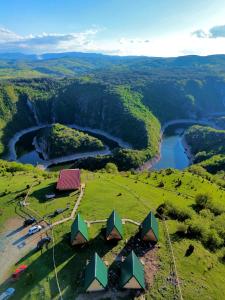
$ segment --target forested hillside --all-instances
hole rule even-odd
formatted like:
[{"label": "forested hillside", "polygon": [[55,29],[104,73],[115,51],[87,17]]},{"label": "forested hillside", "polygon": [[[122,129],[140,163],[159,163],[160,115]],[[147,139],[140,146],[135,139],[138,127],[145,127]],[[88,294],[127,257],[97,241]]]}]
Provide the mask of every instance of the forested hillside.
[{"label": "forested hillside", "polygon": [[225,130],[219,130],[209,127],[196,125],[191,127],[187,130],[185,134],[185,138],[187,142],[191,147],[191,151],[194,156],[194,162],[199,164],[205,168],[210,172],[216,173],[217,171],[224,170],[225,164]]},{"label": "forested hillside", "polygon": [[54,124],[52,127],[43,129],[41,131],[37,136],[36,141],[39,146],[42,150],[47,156],[49,158],[54,158],[79,152],[85,152],[99,150],[104,149],[104,145],[100,140],[89,135],[79,131],[60,124]]},{"label": "forested hillside", "polygon": [[[75,124],[103,130],[117,137],[130,144],[133,149],[115,150],[114,154],[115,162],[134,168],[158,154],[160,137],[160,123],[164,124],[170,120],[185,118],[199,118],[225,110],[224,100],[225,96],[225,80],[222,72],[225,60],[223,56],[200,57],[194,56],[164,59],[160,58],[134,57],[119,57],[88,54],[71,53],[62,55],[44,55],[40,61],[34,56],[12,57],[7,60],[3,55],[1,63],[10,66],[19,72],[21,64],[25,70],[38,71],[41,78],[23,79],[6,79],[0,82],[0,154],[6,154],[8,141],[18,130],[41,124],[49,124],[58,122],[64,124]],[[46,68],[52,69],[50,75]],[[17,78],[20,76],[15,72]],[[76,74],[76,79],[72,78]]]}]

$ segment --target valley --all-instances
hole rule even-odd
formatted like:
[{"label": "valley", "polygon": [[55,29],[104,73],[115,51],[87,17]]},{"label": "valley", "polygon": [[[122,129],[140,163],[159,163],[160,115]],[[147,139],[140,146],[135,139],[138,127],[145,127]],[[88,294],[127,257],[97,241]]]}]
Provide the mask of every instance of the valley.
[{"label": "valley", "polygon": [[[4,63],[18,70],[13,74],[10,69],[0,81],[0,202],[0,263],[4,266],[1,275],[0,292],[12,286],[15,290],[14,299],[144,299],[197,299],[222,299],[224,292],[225,261],[224,245],[225,188],[224,151],[225,82],[222,70],[224,58],[219,56],[167,58],[93,56],[89,54],[68,54],[68,57],[46,58],[40,61],[30,57],[21,65],[14,59]],[[144,271],[144,289],[122,289],[118,284],[121,265],[131,250],[135,252]],[[86,266],[96,251],[106,266],[108,274],[108,286],[102,292],[87,293],[84,283]],[[111,243],[106,236],[107,220],[114,209],[121,218],[123,233],[122,238]],[[159,231],[159,240],[147,242],[141,236],[144,219],[150,212],[154,215]],[[72,225],[79,216],[83,217],[83,226],[87,226],[88,240],[82,245],[71,246]],[[57,189],[62,172],[79,172],[82,177],[75,177],[77,186],[68,191]],[[41,230],[32,236],[28,234],[32,224],[24,228],[23,221],[35,218],[35,225],[41,224]],[[20,265],[26,265],[27,269],[16,281],[12,281],[12,274]],[[50,242],[38,252],[37,243],[48,237]],[[64,177],[62,187],[74,183],[74,177]],[[18,71],[27,76],[18,77]]]}]

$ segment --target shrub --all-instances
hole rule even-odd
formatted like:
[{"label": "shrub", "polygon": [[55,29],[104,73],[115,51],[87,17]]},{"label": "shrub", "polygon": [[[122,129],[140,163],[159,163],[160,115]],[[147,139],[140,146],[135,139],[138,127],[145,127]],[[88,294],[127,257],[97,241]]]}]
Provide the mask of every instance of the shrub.
[{"label": "shrub", "polygon": [[225,213],[224,213],[220,215],[215,218],[213,224],[212,223],[211,228],[215,229],[219,235],[224,241],[225,243]]},{"label": "shrub", "polygon": [[105,167],[106,171],[109,173],[117,173],[118,172],[118,168],[117,168],[116,164],[112,163],[107,163]]},{"label": "shrub", "polygon": [[206,193],[204,194],[197,194],[195,198],[196,206],[199,210],[204,209],[207,207],[207,203],[212,200],[211,195],[210,195]]},{"label": "shrub", "polygon": [[214,201],[211,200],[207,202],[207,208],[211,210],[215,215],[220,215],[225,212],[225,210],[224,206],[221,206],[221,205],[214,202]]},{"label": "shrub", "polygon": [[[184,208],[179,207],[173,203],[168,201],[164,203],[165,204],[158,208],[164,213],[163,214],[179,221],[184,221],[187,219],[191,218],[193,214],[191,209],[186,207]],[[161,212],[159,211],[158,211],[159,213]]]},{"label": "shrub", "polygon": [[201,216],[208,219],[209,220],[213,220],[215,216],[214,215],[209,209],[203,209],[199,212],[200,216]]},{"label": "shrub", "polygon": [[163,181],[160,181],[158,185],[158,187],[164,187],[164,185]]},{"label": "shrub", "polygon": [[223,245],[224,242],[222,238],[220,238],[216,230],[212,229],[207,233],[207,236],[205,240],[203,240],[203,243],[211,250],[215,250]]},{"label": "shrub", "polygon": [[186,225],[188,226],[187,231],[187,235],[191,238],[193,238],[203,240],[207,240],[208,225],[204,220],[203,218],[193,218],[193,219],[186,221]]}]

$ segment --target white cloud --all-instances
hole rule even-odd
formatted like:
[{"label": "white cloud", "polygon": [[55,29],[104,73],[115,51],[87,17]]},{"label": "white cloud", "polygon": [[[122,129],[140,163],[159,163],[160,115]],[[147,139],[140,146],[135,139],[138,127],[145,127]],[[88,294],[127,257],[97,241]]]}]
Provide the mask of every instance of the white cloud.
[{"label": "white cloud", "polygon": [[225,38],[225,25],[218,25],[220,26],[216,26],[212,27],[208,30],[199,29],[193,32],[192,35],[197,37],[200,38]]},{"label": "white cloud", "polygon": [[54,33],[48,34],[44,32],[42,34],[36,35],[20,36],[13,32],[4,28],[0,28],[0,51],[3,52],[11,51],[16,52],[20,51],[30,53],[58,52],[68,51],[72,50],[75,51],[79,51],[84,50],[86,45],[88,45],[99,31],[100,30],[96,28],[92,28],[82,32],[66,34],[62,34]]},{"label": "white cloud", "polygon": [[50,52],[64,52],[73,51],[94,52],[115,55],[129,55],[164,56],[175,56],[191,54],[205,55],[212,54],[225,53],[225,26],[217,26],[207,30],[198,29],[192,33],[186,32],[182,32],[175,34],[156,38],[152,38],[148,36],[144,38],[133,37],[133,38],[122,37],[119,39],[107,39],[99,38],[98,33],[103,29],[96,27],[94,27],[82,32],[78,32],[66,34],[52,33],[44,33],[36,35],[32,34],[26,36],[22,36],[4,28],[0,28],[0,52],[12,52],[35,53],[40,54]]}]

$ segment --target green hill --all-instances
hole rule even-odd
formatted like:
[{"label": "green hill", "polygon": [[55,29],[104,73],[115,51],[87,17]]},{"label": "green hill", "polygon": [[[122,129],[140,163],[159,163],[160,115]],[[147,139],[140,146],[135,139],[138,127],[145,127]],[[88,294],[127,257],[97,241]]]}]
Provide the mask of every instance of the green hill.
[{"label": "green hill", "polygon": [[52,127],[43,129],[38,135],[36,139],[37,143],[48,156],[50,158],[55,158],[61,156],[73,154],[79,152],[86,152],[91,151],[100,150],[104,149],[104,145],[100,140],[89,135],[79,131],[60,124],[54,124]]},{"label": "green hill", "polygon": [[[145,292],[147,299],[171,299],[179,296],[176,288],[171,282],[173,275],[171,268],[173,264],[165,224],[168,229],[176,262],[182,293],[184,299],[196,299],[196,295],[201,299],[222,299],[225,291],[223,282],[225,274],[224,254],[224,224],[225,208],[224,203],[225,191],[212,180],[213,176],[209,175],[210,180],[186,171],[181,172],[169,169],[158,172],[133,174],[129,172],[117,173],[107,173],[103,170],[96,173],[82,171],[82,182],[86,184],[84,196],[81,201],[78,211],[87,221],[103,220],[107,218],[114,208],[123,219],[131,219],[140,223],[150,211],[158,211],[166,216],[166,222],[159,219],[159,233],[160,239],[157,247],[149,251],[148,258],[142,253],[142,258],[146,269],[149,265],[148,274],[154,274],[154,280],[149,282],[149,286]],[[58,174],[42,171],[28,166],[0,161],[1,175],[0,179],[1,199],[1,233],[10,229],[3,226],[11,224],[14,218],[21,218],[21,225],[26,213],[36,214],[39,219],[59,208],[65,208],[69,203],[69,209],[61,215],[46,220],[53,223],[69,216],[79,194],[62,195],[50,200],[45,200],[45,194],[53,193]],[[83,291],[82,279],[86,262],[96,250],[109,265],[111,270],[116,270],[117,263],[112,264],[119,253],[123,253],[127,242],[137,231],[138,227],[130,223],[124,223],[124,239],[117,244],[111,245],[105,243],[103,231],[106,223],[91,224],[89,228],[91,241],[89,245],[82,248],[72,248],[69,244],[69,234],[72,221],[68,221],[53,227],[53,231],[49,230],[49,235],[54,234],[54,254],[59,284],[64,298],[69,299],[76,296]],[[31,251],[27,253],[23,253],[22,258],[14,257],[15,263],[28,265],[28,270],[13,285],[16,290],[15,299],[36,299],[42,297],[46,299],[57,299],[59,295],[52,258],[53,252],[53,243],[39,252]],[[27,206],[22,208],[19,204],[30,188]],[[187,255],[190,244],[194,246],[194,252]],[[1,286],[1,290],[13,284],[6,282]],[[130,297],[126,295],[120,299],[133,299],[134,295]],[[15,234],[11,241],[18,239]],[[17,266],[12,266],[10,270],[14,270]],[[25,241],[29,246],[29,238]]]},{"label": "green hill", "polygon": [[189,128],[185,133],[185,138],[188,144],[191,148],[191,152],[193,153],[194,157],[194,162],[199,164],[205,168],[210,172],[216,173],[218,171],[224,170],[225,150],[225,130],[217,130],[213,128],[204,126],[195,125]]}]

